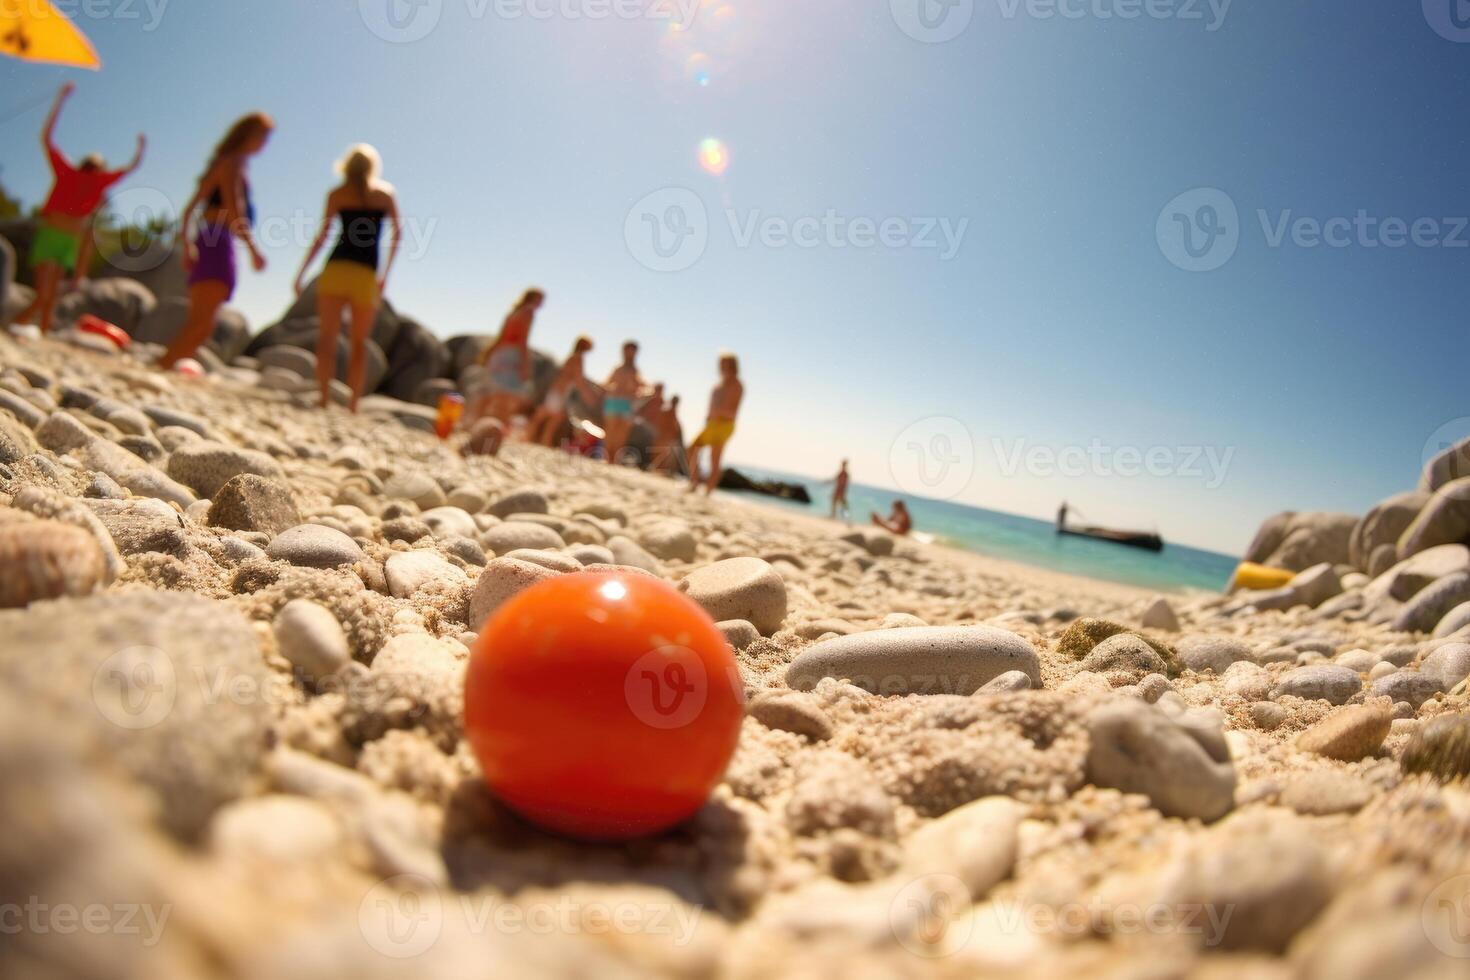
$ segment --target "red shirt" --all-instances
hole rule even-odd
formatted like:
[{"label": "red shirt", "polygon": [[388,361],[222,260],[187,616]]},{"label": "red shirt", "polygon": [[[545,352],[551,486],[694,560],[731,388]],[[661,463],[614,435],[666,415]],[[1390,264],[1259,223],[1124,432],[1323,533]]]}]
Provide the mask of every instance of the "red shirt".
[{"label": "red shirt", "polygon": [[101,204],[108,189],[122,178],[126,172],[86,171],[75,168],[56,148],[48,148],[48,154],[55,181],[50,195],[42,210],[42,214],[82,218],[90,216]]}]

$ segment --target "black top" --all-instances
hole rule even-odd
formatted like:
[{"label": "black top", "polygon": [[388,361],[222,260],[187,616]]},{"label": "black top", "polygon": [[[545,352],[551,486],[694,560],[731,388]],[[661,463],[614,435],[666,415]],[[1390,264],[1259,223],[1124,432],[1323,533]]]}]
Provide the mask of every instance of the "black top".
[{"label": "black top", "polygon": [[340,213],[341,233],[328,261],[345,261],[363,265],[376,270],[378,266],[379,246],[386,212],[380,209],[343,209]]},{"label": "black top", "polygon": [[[256,215],[248,181],[242,179],[241,184],[244,197],[244,202],[247,221],[250,225],[254,226]],[[206,202],[206,209],[217,209],[223,207],[222,187],[217,184]]]}]

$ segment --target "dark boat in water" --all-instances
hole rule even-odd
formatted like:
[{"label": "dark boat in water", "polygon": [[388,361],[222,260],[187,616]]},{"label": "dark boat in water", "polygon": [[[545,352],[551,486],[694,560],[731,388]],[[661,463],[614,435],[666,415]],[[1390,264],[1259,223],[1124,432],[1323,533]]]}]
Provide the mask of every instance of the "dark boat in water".
[{"label": "dark boat in water", "polygon": [[1091,538],[1154,552],[1161,552],[1165,546],[1160,534],[1149,532],[1114,530],[1103,528],[1080,526],[1078,527],[1058,527],[1057,534]]},{"label": "dark boat in water", "polygon": [[1162,552],[1164,545],[1161,536],[1155,532],[1118,530],[1092,526],[1073,526],[1068,524],[1069,505],[1064,501],[1058,511],[1056,523],[1056,534],[1089,538],[1154,552]]}]

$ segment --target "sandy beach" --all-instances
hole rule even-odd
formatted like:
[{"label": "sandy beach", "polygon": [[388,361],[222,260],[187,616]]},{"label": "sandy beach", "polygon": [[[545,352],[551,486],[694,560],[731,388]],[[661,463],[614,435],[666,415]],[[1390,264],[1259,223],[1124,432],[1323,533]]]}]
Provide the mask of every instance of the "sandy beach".
[{"label": "sandy beach", "polygon": [[[1464,782],[1467,644],[1358,612],[1380,578],[1339,582],[1333,599],[1287,603],[1258,594],[1172,597],[998,561],[737,500],[687,495],[676,481],[511,442],[497,457],[473,456],[423,430],[425,410],[378,396],[356,418],[240,364],[191,380],[86,345],[0,338],[0,750],[0,871],[6,912],[37,922],[0,946],[0,968],[11,977],[796,976],[1462,977],[1470,946],[1453,917],[1470,902],[1470,795]],[[483,621],[526,584],[591,566],[673,582],[706,608],[734,648],[747,712],[729,771],[695,818],[650,840],[589,845],[547,834],[517,817],[488,791],[463,733],[464,668]]]}]

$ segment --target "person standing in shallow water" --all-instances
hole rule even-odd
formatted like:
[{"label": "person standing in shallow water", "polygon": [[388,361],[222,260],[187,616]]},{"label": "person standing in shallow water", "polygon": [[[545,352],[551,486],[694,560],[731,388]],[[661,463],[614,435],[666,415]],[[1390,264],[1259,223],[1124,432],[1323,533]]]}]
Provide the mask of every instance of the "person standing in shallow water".
[{"label": "person standing in shallow water", "polygon": [[831,500],[831,518],[836,519],[840,510],[844,520],[848,520],[850,516],[849,507],[847,496],[850,479],[848,468],[848,460],[844,459],[841,464],[839,472],[831,481],[834,487]]},{"label": "person standing in shallow water", "polygon": [[42,141],[54,178],[52,189],[43,208],[29,255],[36,291],[35,301],[15,318],[17,323],[37,323],[43,332],[49,332],[54,316],[57,297],[64,277],[70,274],[76,283],[85,280],[91,253],[91,224],[109,189],[136,170],[141,164],[146,142],[143,136],[139,135],[135,157],[122,171],[107,171],[101,158],[92,153],[75,166],[55,144],[54,133],[63,105],[76,89],[73,83],[66,83],[60,89],[43,128]]},{"label": "person standing in shallow water", "polygon": [[[266,260],[252,236],[255,216],[247,174],[248,162],[265,147],[275,127],[272,118],[258,111],[237,120],[215,150],[180,218],[179,243],[183,250],[183,265],[188,274],[189,308],[186,322],[159,362],[158,366],[166,370],[195,353],[213,332],[218,311],[232,296],[237,280],[234,241],[237,237],[247,248],[256,272],[265,270]],[[202,208],[202,217],[197,236],[190,236],[195,213]]]},{"label": "person standing in shallow water", "polygon": [[[351,392],[348,409],[355,413],[365,385],[367,344],[401,241],[401,222],[394,188],[380,179],[381,161],[378,151],[368,144],[357,144],[336,166],[344,182],[329,193],[325,205],[323,222],[296,278],[296,295],[303,294],[305,274],[326,242],[335,221],[340,223],[340,236],[317,283],[317,300],[320,329],[317,351],[317,371],[322,408],[330,404],[330,383],[336,374],[337,348],[344,310],[350,314],[350,345],[347,379]],[[386,261],[379,274],[380,247],[384,222],[391,222],[393,230]]]}]

